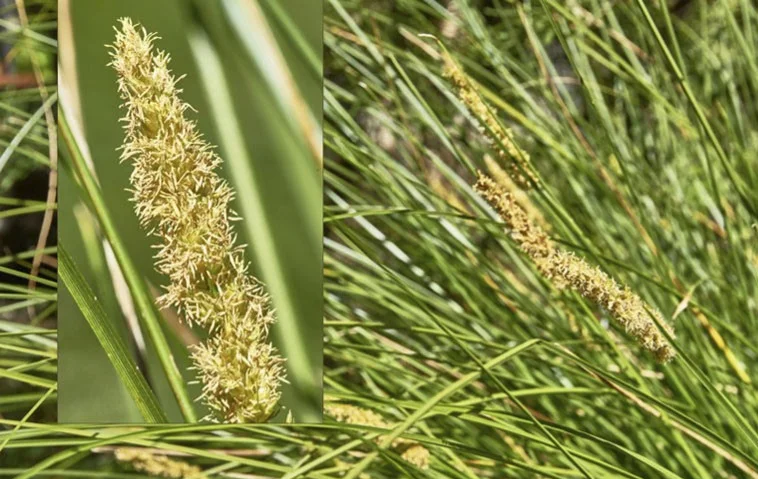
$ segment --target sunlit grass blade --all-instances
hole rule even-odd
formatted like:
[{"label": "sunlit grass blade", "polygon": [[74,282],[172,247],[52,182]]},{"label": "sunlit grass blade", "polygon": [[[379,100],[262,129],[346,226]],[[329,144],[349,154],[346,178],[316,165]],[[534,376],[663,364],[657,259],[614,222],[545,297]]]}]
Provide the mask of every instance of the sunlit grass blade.
[{"label": "sunlit grass blade", "polygon": [[[315,320],[314,311],[303,311],[298,306],[298,292],[294,290],[290,266],[285,264],[287,260],[277,248],[277,238],[272,223],[276,221],[262,196],[263,175],[256,169],[245,144],[243,129],[236,117],[229,85],[216,52],[203,32],[196,30],[190,36],[190,44],[202,74],[202,80],[208,91],[214,92],[209,101],[211,115],[218,126],[219,143],[224,157],[233,172],[231,182],[235,187],[241,210],[241,216],[245,218],[244,226],[246,236],[253,243],[252,247],[261,275],[273,297],[277,315],[277,323],[275,327],[284,332],[281,344],[282,356],[286,358],[286,367],[291,381],[298,384],[297,399],[302,406],[302,411],[297,419],[306,422],[318,421],[321,390],[320,378],[313,374],[314,369],[308,358],[308,341],[303,321]],[[307,227],[308,236],[300,239],[311,247],[316,241],[310,235],[312,228]],[[312,191],[298,191],[302,195],[313,200]],[[303,213],[313,215],[312,203]],[[311,217],[306,219],[310,224],[315,219]],[[304,314],[308,317],[298,317]]]},{"label": "sunlit grass blade", "polygon": [[318,166],[323,167],[322,139],[323,135],[320,123],[305,101],[270,28],[258,0],[224,0],[222,3],[232,25],[236,30],[243,44],[265,79],[269,89],[276,99],[282,111],[286,112],[286,116],[293,125],[293,131],[299,132],[298,137],[306,141],[312,156]]},{"label": "sunlit grass blade", "polygon": [[146,422],[153,423],[160,423],[167,422],[166,416],[161,409],[155,396],[134,362],[125,344],[111,322],[106,316],[105,312],[62,244],[59,247],[59,270],[63,283],[69,291],[91,327],[133,400],[136,404]]}]

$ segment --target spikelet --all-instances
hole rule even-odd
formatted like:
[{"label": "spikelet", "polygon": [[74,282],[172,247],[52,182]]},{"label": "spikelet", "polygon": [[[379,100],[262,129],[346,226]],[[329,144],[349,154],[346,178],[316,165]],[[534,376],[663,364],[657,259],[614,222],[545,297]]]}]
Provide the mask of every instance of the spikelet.
[{"label": "spikelet", "polygon": [[457,91],[460,99],[474,117],[478,120],[480,133],[486,138],[500,159],[505,163],[512,165],[512,176],[521,188],[528,189],[534,184],[538,184],[538,179],[533,171],[529,155],[514,142],[512,132],[502,127],[490,108],[476,91],[463,70],[447,52],[443,50],[443,75],[451,80]]},{"label": "spikelet", "polygon": [[524,210],[531,221],[539,226],[549,233],[551,227],[542,214],[542,212],[537,208],[528,195],[497,162],[493,157],[489,155],[484,156],[485,165],[491,176],[504,190],[513,194],[516,201]]},{"label": "spikelet", "polygon": [[[346,404],[332,403],[325,404],[325,412],[339,422],[350,424],[368,426],[383,429],[390,429],[394,426],[387,422],[378,414],[370,410]],[[401,457],[409,463],[423,470],[428,469],[430,461],[430,454],[428,450],[420,444],[410,440],[402,438],[397,438],[392,442],[391,446],[401,452]],[[383,436],[378,436],[374,442],[381,442]]]},{"label": "spikelet", "polygon": [[153,48],[155,36],[136,26],[128,19],[122,19],[112,50],[112,65],[118,73],[118,88],[127,110],[123,120],[126,137],[122,150],[122,161],[130,161],[134,168],[130,178],[136,213],[143,227],[161,239],[156,256],[156,269],[168,277],[170,282],[158,303],[163,307],[173,307],[191,324],[206,328],[211,334],[211,339],[193,349],[193,359],[203,386],[202,399],[214,413],[209,419],[230,422],[263,422],[271,416],[280,397],[279,387],[283,379],[283,360],[268,340],[268,330],[274,319],[269,299],[262,285],[247,272],[243,248],[235,245],[236,239],[231,224],[233,214],[228,205],[234,194],[230,187],[216,172],[222,161],[197,130],[196,123],[185,118],[185,111],[192,108],[180,99],[176,79],[168,68],[169,55]]},{"label": "spikelet", "polygon": [[419,444],[412,444],[402,452],[401,457],[407,462],[414,465],[420,469],[425,470],[429,468],[430,460],[430,454],[428,449]]},{"label": "spikelet", "polygon": [[115,458],[120,462],[127,463],[131,465],[136,471],[143,472],[151,476],[178,479],[198,479],[204,477],[201,471],[198,467],[182,461],[178,461],[156,453],[150,450],[143,448],[122,447],[115,449],[114,454]]},{"label": "spikelet", "polygon": [[647,305],[641,298],[626,287],[618,285],[612,278],[598,268],[590,265],[583,259],[570,252],[558,249],[552,242],[542,228],[531,221],[523,208],[519,206],[513,195],[502,188],[491,178],[480,173],[475,187],[476,191],[492,205],[510,230],[513,238],[520,247],[532,260],[543,275],[562,286],[569,287],[604,309],[623,326],[627,333],[633,336],[644,348],[653,353],[658,361],[664,363],[670,361],[675,355],[675,350],[656,326],[656,320],[674,338],[674,332],[671,326],[665,321],[660,312]]},{"label": "spikelet", "polygon": [[475,186],[475,190],[492,205],[511,231],[511,235],[525,253],[529,256],[539,265],[547,259],[553,252],[555,248],[544,230],[532,222],[526,212],[517,204],[512,193],[506,191],[491,178],[479,173],[478,181]]},{"label": "spikelet", "polygon": [[280,394],[279,385],[282,380],[281,366],[276,362],[277,352],[271,344],[259,340],[265,337],[265,332],[260,330],[262,326],[251,322],[241,322],[237,321],[223,326],[223,330],[214,335],[206,342],[196,346],[193,354],[193,358],[203,384],[203,399],[212,410],[217,411],[217,416],[222,422],[235,423],[250,421],[260,422],[270,417],[275,411]]},{"label": "spikelet", "polygon": [[355,406],[337,403],[327,403],[324,408],[326,413],[337,421],[349,424],[361,425],[385,429],[390,429],[389,424],[380,415],[373,411]]}]

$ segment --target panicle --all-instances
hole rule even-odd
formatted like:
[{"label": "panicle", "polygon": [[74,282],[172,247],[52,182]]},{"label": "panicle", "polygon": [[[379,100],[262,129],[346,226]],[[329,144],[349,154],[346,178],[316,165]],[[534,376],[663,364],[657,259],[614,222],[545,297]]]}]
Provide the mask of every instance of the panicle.
[{"label": "panicle", "polygon": [[130,177],[135,210],[142,225],[161,240],[155,256],[157,270],[168,277],[169,284],[158,302],[163,307],[175,307],[186,322],[209,329],[212,338],[194,349],[195,368],[203,384],[202,400],[214,411],[211,419],[233,422],[263,422],[271,416],[280,397],[279,384],[284,381],[283,360],[268,340],[268,326],[275,321],[269,298],[259,281],[247,273],[243,248],[237,246],[231,222],[234,215],[230,208],[233,190],[216,172],[222,161],[197,130],[196,123],[185,118],[185,111],[192,108],[180,99],[176,79],[168,67],[169,55],[154,48],[155,37],[125,18],[121,20],[112,49],[112,65],[118,74],[118,88],[126,110],[123,120],[125,135],[121,158],[132,163],[133,171]]},{"label": "panicle", "polygon": [[443,52],[443,75],[449,78],[455,87],[460,99],[474,117],[478,120],[480,133],[487,139],[498,156],[503,162],[511,165],[512,175],[521,188],[528,189],[534,184],[539,184],[538,179],[533,171],[529,155],[515,143],[512,132],[502,126],[490,108],[479,95],[463,70],[447,52]]},{"label": "panicle", "polygon": [[474,188],[497,212],[509,229],[512,238],[534,263],[542,274],[560,287],[569,287],[607,311],[644,348],[653,353],[659,362],[666,363],[675,357],[675,350],[656,326],[656,322],[662,326],[670,336],[674,338],[674,330],[665,320],[659,311],[649,306],[636,294],[626,287],[618,284],[609,276],[597,267],[589,265],[584,259],[556,247],[543,229],[532,221],[522,207],[515,200],[513,194],[505,190],[491,178],[480,173]]}]

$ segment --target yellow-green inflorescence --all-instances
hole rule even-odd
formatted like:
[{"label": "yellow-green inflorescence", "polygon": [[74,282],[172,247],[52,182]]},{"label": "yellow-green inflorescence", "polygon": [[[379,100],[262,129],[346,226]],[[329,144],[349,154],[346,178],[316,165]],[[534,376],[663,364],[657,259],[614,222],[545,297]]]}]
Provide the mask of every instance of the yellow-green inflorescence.
[{"label": "yellow-green inflorescence", "polygon": [[173,479],[200,479],[205,477],[197,466],[192,465],[182,461],[175,460],[145,448],[121,447],[114,451],[115,458],[120,462],[127,463],[137,471],[143,472],[153,477],[163,477]]},{"label": "yellow-green inflorescence", "polygon": [[675,355],[675,350],[658,328],[656,322],[662,326],[670,336],[674,337],[674,330],[665,320],[659,311],[649,306],[636,294],[626,287],[620,285],[604,272],[572,253],[557,248],[542,227],[535,223],[517,202],[513,194],[505,190],[493,179],[480,173],[475,188],[478,193],[490,203],[510,230],[511,237],[534,263],[543,275],[561,287],[568,287],[605,309],[631,335],[647,350],[653,353],[659,362],[669,362]]},{"label": "yellow-green inflorescence", "polygon": [[490,107],[482,98],[464,71],[454,59],[445,51],[443,55],[443,75],[450,79],[456,90],[461,101],[478,122],[477,126],[480,132],[490,144],[500,160],[512,167],[511,175],[521,189],[529,189],[533,185],[539,184],[539,179],[534,173],[529,154],[517,145],[510,130],[502,126]]},{"label": "yellow-green inflorescence", "polygon": [[[325,407],[325,412],[339,422],[350,424],[360,425],[385,429],[392,429],[394,425],[385,421],[381,416],[373,411],[348,404],[332,403],[327,403]],[[409,463],[414,465],[419,468],[425,470],[429,468],[431,455],[428,450],[421,444],[404,438],[397,438],[392,442],[391,446],[400,452],[402,458]],[[374,440],[378,443],[384,436],[379,436]]]},{"label": "yellow-green inflorescence", "polygon": [[193,347],[192,355],[199,378],[203,385],[202,399],[212,411],[211,419],[226,422],[264,422],[274,413],[280,397],[280,385],[284,381],[283,360],[268,339],[268,329],[275,320],[269,299],[261,283],[248,273],[243,248],[237,245],[231,223],[233,215],[228,204],[234,195],[230,187],[216,172],[222,161],[197,130],[196,124],[184,116],[191,107],[180,99],[176,79],[168,67],[169,55],[153,47],[156,37],[127,19],[122,19],[112,50],[112,65],[118,73],[118,87],[126,112],[123,122],[126,136],[121,161],[130,161],[134,167],[131,177],[133,200],[141,224],[161,240],[156,257],[156,268],[171,280],[159,302],[162,307],[174,307],[189,323],[207,329],[211,335],[207,341]]}]

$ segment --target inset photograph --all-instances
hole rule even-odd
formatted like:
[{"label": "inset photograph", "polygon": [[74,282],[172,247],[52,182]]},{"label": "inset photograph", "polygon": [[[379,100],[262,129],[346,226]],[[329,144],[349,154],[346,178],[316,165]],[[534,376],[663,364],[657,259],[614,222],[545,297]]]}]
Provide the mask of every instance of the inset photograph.
[{"label": "inset photograph", "polygon": [[63,285],[59,298],[59,422],[159,423],[208,421],[221,423],[314,422],[321,421],[322,383],[321,7],[241,0],[221,2],[168,1],[104,2],[84,0],[70,3],[61,13],[59,91],[60,198],[60,272]]}]

